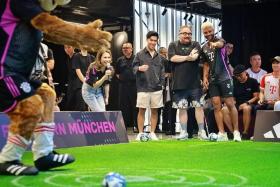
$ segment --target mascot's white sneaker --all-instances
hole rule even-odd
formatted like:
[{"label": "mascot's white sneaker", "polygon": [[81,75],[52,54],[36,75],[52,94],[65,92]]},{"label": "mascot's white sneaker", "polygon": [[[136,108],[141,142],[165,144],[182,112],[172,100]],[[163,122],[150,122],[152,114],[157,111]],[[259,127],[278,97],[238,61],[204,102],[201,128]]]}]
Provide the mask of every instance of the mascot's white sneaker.
[{"label": "mascot's white sneaker", "polygon": [[58,154],[58,153],[54,151],[45,156],[44,156],[40,158],[35,161],[34,162],[37,169],[41,171],[45,171],[49,170],[53,168],[60,167],[71,163],[75,161],[75,158],[72,156],[68,154]]},{"label": "mascot's white sneaker", "polygon": [[21,162],[17,161],[9,161],[11,162],[0,163],[0,175],[12,175],[16,176],[25,175],[37,175],[39,171],[38,170],[38,169],[32,166],[27,166],[22,164]]}]

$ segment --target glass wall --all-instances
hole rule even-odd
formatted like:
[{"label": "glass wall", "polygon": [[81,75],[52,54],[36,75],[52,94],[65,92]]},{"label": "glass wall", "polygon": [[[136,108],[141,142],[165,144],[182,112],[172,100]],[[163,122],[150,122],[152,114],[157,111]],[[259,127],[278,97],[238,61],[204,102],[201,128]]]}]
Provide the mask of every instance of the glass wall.
[{"label": "glass wall", "polygon": [[[165,8],[159,5],[150,3],[140,0],[134,0],[134,49],[136,53],[146,45],[146,41],[145,36],[148,31],[153,30],[158,32],[160,36],[159,45],[158,47],[168,47],[169,43],[178,39],[178,31],[180,26],[188,24],[192,26],[193,40],[203,43],[205,40],[201,32],[201,25],[205,18],[205,16],[194,14],[192,20],[188,21],[192,13],[187,12],[189,16],[187,19],[184,19],[186,12],[180,11],[174,9],[168,8],[165,15],[161,15]],[[219,19],[212,18],[207,16],[208,21],[212,22],[215,28],[215,32],[216,32],[218,36],[221,36],[221,28],[219,25]]]}]

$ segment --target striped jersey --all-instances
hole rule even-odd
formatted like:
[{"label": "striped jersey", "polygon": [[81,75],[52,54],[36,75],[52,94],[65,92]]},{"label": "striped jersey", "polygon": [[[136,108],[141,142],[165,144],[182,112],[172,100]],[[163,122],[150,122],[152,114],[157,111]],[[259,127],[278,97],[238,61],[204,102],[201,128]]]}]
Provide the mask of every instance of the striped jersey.
[{"label": "striped jersey", "polygon": [[39,46],[42,36],[41,32],[33,27],[32,27],[30,23],[32,19],[43,11],[39,4],[38,0],[0,0],[0,59],[1,57],[0,66],[0,79],[2,79],[6,76],[10,74],[17,73],[27,77],[30,73],[35,63],[38,52]]}]

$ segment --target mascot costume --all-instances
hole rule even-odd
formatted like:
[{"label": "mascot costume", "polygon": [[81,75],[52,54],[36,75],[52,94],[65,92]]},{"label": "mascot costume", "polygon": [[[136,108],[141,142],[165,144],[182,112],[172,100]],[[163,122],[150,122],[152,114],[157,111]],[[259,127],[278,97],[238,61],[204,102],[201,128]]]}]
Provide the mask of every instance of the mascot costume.
[{"label": "mascot costume", "polygon": [[[55,103],[56,95],[52,88],[44,83],[29,80],[29,76],[34,65],[37,57],[43,33],[46,40],[58,44],[66,44],[75,47],[95,51],[102,47],[110,47],[110,43],[112,36],[109,32],[101,31],[102,21],[98,20],[85,25],[64,21],[49,13],[57,6],[67,4],[71,0],[0,0],[0,104],[0,112],[4,112],[9,116],[10,120],[9,131],[7,141],[0,154],[0,175],[35,175],[40,171],[45,171],[74,162],[74,157],[68,154],[60,154],[54,151],[53,137],[55,127],[53,110]],[[31,166],[27,166],[21,163],[22,156],[26,149],[30,145],[32,137],[34,139],[32,149],[35,167]]]}]

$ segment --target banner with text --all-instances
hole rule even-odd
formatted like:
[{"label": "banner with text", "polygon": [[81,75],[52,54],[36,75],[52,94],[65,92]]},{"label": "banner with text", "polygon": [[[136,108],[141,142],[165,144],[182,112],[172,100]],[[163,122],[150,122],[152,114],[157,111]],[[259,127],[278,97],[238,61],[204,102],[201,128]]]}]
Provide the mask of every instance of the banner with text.
[{"label": "banner with text", "polygon": [[254,133],[254,140],[257,141],[265,141],[280,142],[280,111],[260,110],[257,111]]},{"label": "banner with text", "polygon": [[[55,130],[54,143],[56,148],[61,148],[83,146],[95,145],[106,144],[127,143],[128,139],[121,112],[119,111],[114,111],[110,112],[55,112]],[[0,151],[5,144],[8,132],[8,127],[9,121],[8,117],[4,114],[0,112]]]}]

